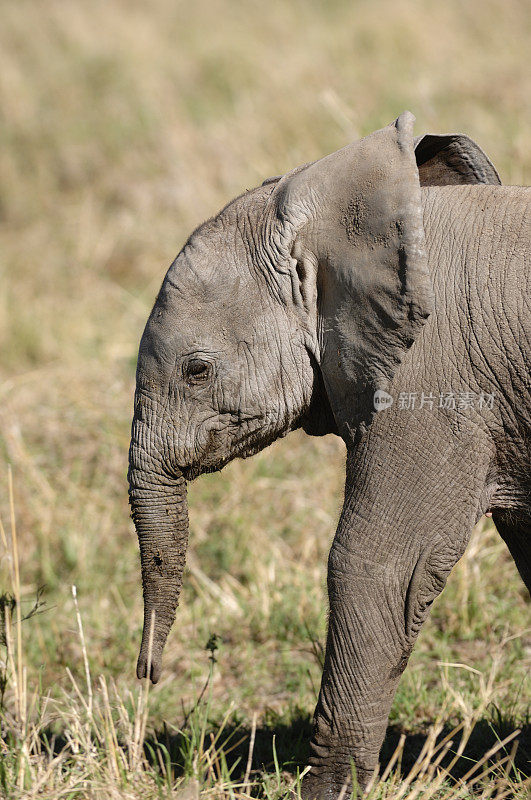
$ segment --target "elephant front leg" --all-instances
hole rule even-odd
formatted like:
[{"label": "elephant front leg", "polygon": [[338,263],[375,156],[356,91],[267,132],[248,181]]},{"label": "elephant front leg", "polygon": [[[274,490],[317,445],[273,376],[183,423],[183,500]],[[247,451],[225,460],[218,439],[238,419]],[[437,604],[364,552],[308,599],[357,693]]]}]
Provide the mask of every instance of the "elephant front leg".
[{"label": "elephant front leg", "polygon": [[396,688],[411,651],[415,635],[412,630],[407,636],[406,626],[403,577],[372,561],[360,562],[336,543],[331,550],[328,575],[330,612],[325,664],[318,703],[314,717],[310,762],[311,770],[305,781],[303,796],[309,800],[336,799],[345,783],[349,786],[353,763],[359,787],[365,788],[378,766],[379,751],[385,735],[389,713]]},{"label": "elephant front leg", "polygon": [[[395,469],[393,482],[383,482],[376,469],[363,476],[363,464],[358,465],[358,477],[348,492],[329,560],[328,581],[330,612],[325,663],[311,741],[310,770],[303,782],[303,797],[307,800],[330,800],[339,796],[344,785],[349,785],[353,763],[359,787],[365,788],[378,766],[378,759],[394,694],[418,634],[433,601],[443,588],[450,571],[464,551],[477,516],[483,477],[477,473],[465,488],[454,463],[448,470],[436,461],[411,485]],[[385,463],[385,458],[370,459],[371,464]],[[393,469],[392,453],[387,453],[387,462]],[[444,496],[444,507],[436,501]]]}]

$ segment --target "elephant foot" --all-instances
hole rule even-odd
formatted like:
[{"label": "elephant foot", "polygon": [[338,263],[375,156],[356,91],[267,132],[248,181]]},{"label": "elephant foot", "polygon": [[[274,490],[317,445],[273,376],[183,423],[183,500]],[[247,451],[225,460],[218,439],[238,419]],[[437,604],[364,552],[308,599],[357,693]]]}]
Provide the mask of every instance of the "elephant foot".
[{"label": "elephant foot", "polygon": [[[340,780],[335,775],[327,774],[317,774],[310,771],[303,779],[301,789],[301,794],[302,800],[350,800],[352,789],[352,782],[349,776]],[[358,769],[356,773],[357,793],[353,796],[355,797],[364,793],[372,779],[374,774],[374,770],[370,770]]]},{"label": "elephant foot", "polygon": [[[338,792],[335,785],[332,781],[322,777],[309,774],[302,780],[301,793],[302,800],[336,800],[340,796],[341,788]],[[346,792],[342,794],[345,796]]]}]

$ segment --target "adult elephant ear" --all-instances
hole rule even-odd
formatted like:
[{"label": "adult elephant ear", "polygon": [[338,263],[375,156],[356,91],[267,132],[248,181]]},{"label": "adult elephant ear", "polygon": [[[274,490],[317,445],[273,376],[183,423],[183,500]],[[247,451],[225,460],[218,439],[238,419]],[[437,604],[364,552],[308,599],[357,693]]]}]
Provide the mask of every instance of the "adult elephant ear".
[{"label": "adult elephant ear", "polygon": [[482,149],[470,138],[463,134],[456,134],[438,135],[428,134],[415,139],[415,153],[421,186],[425,186],[469,184],[491,184],[500,185],[501,181],[497,172],[492,163]]},{"label": "adult elephant ear", "polygon": [[374,392],[379,389],[386,390],[405,352],[412,344],[432,310],[432,289],[426,261],[420,187],[412,133],[414,116],[405,111],[394,123],[316,162],[283,177],[270,195],[268,238],[276,271],[288,275],[292,303],[305,320],[309,333],[314,332],[313,345],[339,432],[348,442],[355,427],[369,420],[372,413]]}]

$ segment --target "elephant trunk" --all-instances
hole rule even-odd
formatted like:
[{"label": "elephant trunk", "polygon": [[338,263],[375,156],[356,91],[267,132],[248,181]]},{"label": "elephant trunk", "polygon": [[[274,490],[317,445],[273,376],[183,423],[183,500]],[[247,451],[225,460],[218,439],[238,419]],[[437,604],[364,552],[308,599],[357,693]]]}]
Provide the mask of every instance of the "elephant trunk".
[{"label": "elephant trunk", "polygon": [[156,684],[161,674],[162,653],[169,632],[174,620],[182,583],[182,577],[185,564],[189,532],[186,482],[179,470],[169,477],[161,467],[158,459],[152,459],[138,442],[134,434],[134,423],[130,454],[129,483],[129,498],[140,548],[144,604],[144,620],[142,640],[137,666],[137,678],[148,677],[149,664],[151,681]]}]

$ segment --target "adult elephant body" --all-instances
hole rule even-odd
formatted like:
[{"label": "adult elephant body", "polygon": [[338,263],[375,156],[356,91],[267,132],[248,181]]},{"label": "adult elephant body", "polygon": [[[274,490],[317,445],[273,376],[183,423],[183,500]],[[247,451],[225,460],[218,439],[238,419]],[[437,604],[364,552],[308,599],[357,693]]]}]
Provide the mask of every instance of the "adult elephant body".
[{"label": "adult elephant body", "polygon": [[322,683],[314,720],[309,771],[303,787],[304,798],[336,798],[348,777],[352,758],[361,784],[366,784],[375,769],[395,688],[429,608],[464,549],[476,520],[489,509],[529,588],[530,584],[530,441],[528,272],[529,234],[528,189],[500,186],[496,172],[482,151],[465,136],[412,138],[412,116],[405,113],[394,124],[315,163],[295,170],[236,199],[193,234],[168,272],[144,332],[139,355],[130,460],[130,496],[140,544],[145,604],[144,634],[137,672],[146,677],[150,651],[152,680],[158,680],[163,646],[178,603],[187,542],[186,481],[255,452],[300,425],[310,434],[339,433],[347,444],[345,501],[329,560],[330,621]]}]

